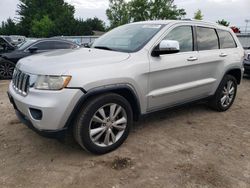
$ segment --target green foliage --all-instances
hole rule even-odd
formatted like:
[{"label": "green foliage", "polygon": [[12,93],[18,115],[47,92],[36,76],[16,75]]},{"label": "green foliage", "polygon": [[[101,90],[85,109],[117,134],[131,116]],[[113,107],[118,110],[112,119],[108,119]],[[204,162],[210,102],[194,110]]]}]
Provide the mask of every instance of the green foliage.
[{"label": "green foliage", "polygon": [[88,18],[86,21],[86,24],[89,25],[92,30],[97,31],[103,31],[104,33],[105,29],[105,23],[101,20],[96,17],[95,16],[92,20],[92,18]]},{"label": "green foliage", "polygon": [[119,25],[122,25],[130,22],[129,7],[125,0],[109,0],[109,8],[106,10],[106,14],[110,22],[110,27],[113,28]]},{"label": "green foliage", "polygon": [[110,22],[111,28],[124,24],[131,22],[150,20],[163,19],[179,19],[183,17],[186,13],[184,9],[178,9],[176,5],[174,5],[174,0],[132,0],[128,2],[124,0],[109,0],[109,7],[106,12],[108,18]]},{"label": "green foliage", "polygon": [[52,34],[50,34],[54,27],[54,23],[48,16],[47,14],[46,16],[45,16],[40,20],[33,20],[32,26],[31,30],[32,36],[37,37],[48,37]]},{"label": "green foliage", "polygon": [[199,8],[196,13],[195,11],[194,18],[194,19],[199,20],[203,20],[203,16],[201,11]]},{"label": "green foliage", "polygon": [[164,19],[181,19],[184,15],[185,17],[186,13],[184,9],[178,9],[176,5],[174,5],[174,0],[151,0],[149,3],[150,10],[149,8],[150,16],[149,20]]},{"label": "green foliage", "polygon": [[17,35],[18,33],[18,28],[15,22],[10,18],[8,18],[6,22],[2,22],[0,29],[0,34],[3,35]]},{"label": "green foliage", "polygon": [[74,35],[89,35],[94,34],[93,30],[105,31],[105,25],[103,21],[98,19],[99,18],[88,19],[85,21],[81,19],[75,19],[74,16],[75,10],[73,6],[67,3],[63,0],[19,0],[20,2],[18,5],[17,13],[19,16],[19,21],[16,25],[10,18],[6,22],[2,23],[2,27],[0,27],[0,34],[9,35],[13,34],[17,34],[32,37],[44,37]]},{"label": "green foliage", "polygon": [[222,20],[218,20],[217,23],[224,26],[228,27],[230,24],[231,23],[223,19]]},{"label": "green foliage", "polygon": [[144,21],[149,19],[150,15],[149,10],[150,6],[148,2],[148,0],[132,0],[132,1],[128,3],[129,10],[130,16],[130,22]]}]

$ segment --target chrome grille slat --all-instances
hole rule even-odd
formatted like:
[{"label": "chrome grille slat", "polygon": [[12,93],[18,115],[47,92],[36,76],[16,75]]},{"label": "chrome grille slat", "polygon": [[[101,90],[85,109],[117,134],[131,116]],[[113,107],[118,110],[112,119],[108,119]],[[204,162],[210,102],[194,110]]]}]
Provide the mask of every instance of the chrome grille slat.
[{"label": "chrome grille slat", "polygon": [[17,92],[21,95],[27,96],[26,95],[28,94],[29,84],[30,75],[27,74],[17,69],[16,69],[14,73],[12,83],[13,83],[13,87],[16,91]]}]

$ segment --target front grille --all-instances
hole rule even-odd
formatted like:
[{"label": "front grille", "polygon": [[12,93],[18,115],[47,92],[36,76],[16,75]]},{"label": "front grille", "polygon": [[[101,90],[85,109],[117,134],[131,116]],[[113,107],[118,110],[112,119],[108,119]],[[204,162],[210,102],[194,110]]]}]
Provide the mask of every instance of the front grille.
[{"label": "front grille", "polygon": [[27,74],[17,69],[14,72],[12,81],[13,85],[13,87],[18,93],[22,95],[26,95],[28,94],[29,84],[30,76]]}]

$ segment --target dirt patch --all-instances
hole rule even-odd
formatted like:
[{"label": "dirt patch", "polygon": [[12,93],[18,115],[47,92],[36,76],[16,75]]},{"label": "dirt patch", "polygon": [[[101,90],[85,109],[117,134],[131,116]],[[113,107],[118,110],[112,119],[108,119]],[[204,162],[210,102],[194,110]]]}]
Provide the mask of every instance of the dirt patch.
[{"label": "dirt patch", "polygon": [[132,162],[130,158],[122,157],[117,157],[110,163],[108,163],[111,168],[117,170],[122,170],[128,168],[132,166]]},{"label": "dirt patch", "polygon": [[230,187],[228,182],[227,181],[216,169],[214,165],[210,164],[209,164],[198,166],[193,165],[189,163],[185,163],[187,164],[181,164],[177,165],[176,169],[178,169],[181,171],[182,175],[182,181],[183,185],[192,184],[202,186],[222,187],[225,188]]}]

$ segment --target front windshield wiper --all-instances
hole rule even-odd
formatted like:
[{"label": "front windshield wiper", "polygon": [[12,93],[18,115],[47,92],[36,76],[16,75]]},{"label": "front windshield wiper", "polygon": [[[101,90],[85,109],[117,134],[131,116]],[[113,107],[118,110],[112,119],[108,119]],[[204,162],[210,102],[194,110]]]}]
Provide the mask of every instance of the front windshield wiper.
[{"label": "front windshield wiper", "polygon": [[117,51],[109,47],[105,46],[94,46],[93,48],[106,50],[115,51]]}]

